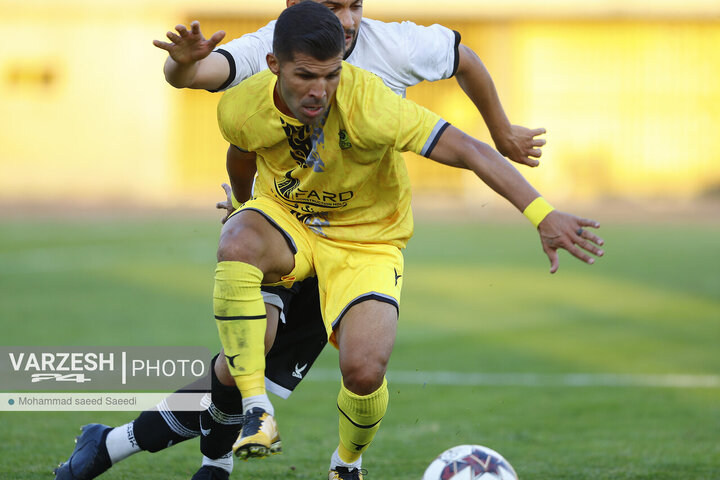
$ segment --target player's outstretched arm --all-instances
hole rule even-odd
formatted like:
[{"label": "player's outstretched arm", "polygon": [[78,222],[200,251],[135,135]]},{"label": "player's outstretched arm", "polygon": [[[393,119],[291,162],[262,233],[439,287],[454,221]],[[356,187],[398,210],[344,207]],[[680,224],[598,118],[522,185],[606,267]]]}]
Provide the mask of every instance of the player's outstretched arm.
[{"label": "player's outstretched arm", "polygon": [[559,268],[558,249],[564,249],[577,258],[589,264],[594,263],[594,259],[590,254],[600,257],[605,253],[600,247],[605,241],[584,227],[599,228],[598,222],[555,210],[544,201],[540,195],[511,164],[490,146],[471,137],[451,125],[442,135],[430,155],[431,159],[447,165],[467,168],[474,171],[486,184],[509,201],[529,218],[537,227],[543,248],[551,263],[550,273],[555,273]]},{"label": "player's outstretched arm", "polygon": [[531,129],[510,123],[504,111],[491,76],[482,62],[475,52],[465,45],[460,45],[458,70],[455,75],[459,85],[480,111],[499,152],[514,162],[535,167],[539,164],[538,158],[542,155],[541,147],[545,144],[545,140],[537,137],[546,133],[544,128]]},{"label": "player's outstretched arm", "polygon": [[199,22],[195,21],[191,23],[190,31],[183,25],[178,25],[174,28],[177,32],[168,31],[167,36],[171,42],[153,41],[154,46],[169,52],[164,67],[166,81],[176,88],[217,89],[225,82],[229,75],[230,69],[227,59],[221,54],[213,51],[217,45],[225,36],[225,31],[218,31],[209,39],[205,39],[201,32]]},{"label": "player's outstretched arm", "polygon": [[228,174],[232,187],[224,183],[222,185],[227,198],[226,201],[216,203],[216,209],[224,209],[228,212],[221,221],[224,225],[231,213],[243,203],[252,197],[252,188],[255,174],[257,170],[256,165],[256,154],[251,152],[242,152],[234,146],[230,145],[227,152],[226,166]]}]

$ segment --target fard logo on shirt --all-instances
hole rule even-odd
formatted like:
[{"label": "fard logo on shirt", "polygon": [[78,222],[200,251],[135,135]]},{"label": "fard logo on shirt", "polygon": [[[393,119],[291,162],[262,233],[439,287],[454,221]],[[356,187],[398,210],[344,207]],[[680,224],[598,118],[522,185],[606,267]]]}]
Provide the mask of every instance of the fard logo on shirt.
[{"label": "fard logo on shirt", "polygon": [[343,150],[351,148],[352,146],[348,138],[347,132],[345,130],[341,129],[339,131],[339,147]]}]

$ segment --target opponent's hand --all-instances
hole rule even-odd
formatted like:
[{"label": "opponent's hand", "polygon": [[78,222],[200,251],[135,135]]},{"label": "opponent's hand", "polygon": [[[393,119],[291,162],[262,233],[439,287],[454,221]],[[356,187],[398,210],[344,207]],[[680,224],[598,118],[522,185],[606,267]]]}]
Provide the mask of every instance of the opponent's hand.
[{"label": "opponent's hand", "polygon": [[231,198],[233,194],[231,188],[228,184],[224,183],[221,185],[224,190],[227,197],[225,201],[218,202],[216,205],[216,208],[222,210],[226,210],[225,216],[221,219],[221,223],[225,224],[229,217],[234,211]]},{"label": "opponent's hand", "polygon": [[511,125],[510,134],[504,138],[495,140],[496,147],[501,154],[514,162],[534,167],[539,165],[539,159],[543,153],[540,147],[546,145],[546,140],[542,138],[535,138],[546,133],[544,128],[529,129],[525,127],[517,125]]},{"label": "opponent's hand", "polygon": [[167,36],[171,43],[168,43],[157,40],[152,40],[155,46],[168,52],[172,59],[179,64],[191,64],[205,58],[214,50],[217,45],[225,36],[225,31],[219,31],[212,35],[211,39],[205,39],[200,30],[200,26],[198,21],[193,21],[190,26],[190,31],[183,25],[178,25],[174,28],[178,33],[168,31]]},{"label": "opponent's hand", "polygon": [[557,250],[561,248],[566,250],[577,258],[589,264],[593,264],[596,260],[586,252],[588,252],[598,257],[604,256],[604,251],[598,247],[604,245],[604,240],[583,227],[599,228],[600,224],[593,220],[580,218],[570,214],[554,210],[547,215],[538,226],[538,230],[543,248],[551,263],[550,274],[554,273],[558,270],[559,262]]}]

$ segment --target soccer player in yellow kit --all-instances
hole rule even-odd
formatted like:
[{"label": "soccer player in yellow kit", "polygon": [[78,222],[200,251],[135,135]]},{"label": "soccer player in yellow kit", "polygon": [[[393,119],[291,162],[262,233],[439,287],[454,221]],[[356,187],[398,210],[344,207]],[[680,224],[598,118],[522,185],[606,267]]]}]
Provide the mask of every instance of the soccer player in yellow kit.
[{"label": "soccer player in yellow kit", "polygon": [[[498,151],[514,162],[536,166],[544,140],[535,137],[544,133],[544,129],[532,130],[519,125],[512,125],[505,114],[488,71],[474,52],[460,41],[460,34],[440,25],[422,26],[407,21],[386,23],[363,17],[363,0],[313,0],[331,9],[345,29],[345,61],[374,73],[398,95],[404,96],[407,88],[422,81],[434,81],[453,77],[482,115]],[[81,473],[81,477],[94,478],[118,462],[139,451],[156,452],[198,435],[203,456],[202,465],[193,478],[199,480],[227,480],[233,465],[231,447],[243,422],[241,396],[229,372],[226,360],[221,354],[215,361],[211,374],[212,393],[202,401],[200,414],[175,408],[172,398],[142,413],[130,423],[113,428],[102,425],[85,428],[70,457],[58,471],[57,480],[69,480],[69,472]],[[317,279],[313,277],[293,285],[292,289],[277,287],[263,287],[268,317],[266,340],[266,389],[285,399],[308,372],[327,341],[320,311]],[[168,82],[176,87],[205,88],[213,91],[227,89],[267,68],[266,53],[271,51],[275,19],[263,27],[215,48],[223,34],[218,33],[205,40],[196,21],[188,28],[178,25],[176,34],[168,32],[171,43],[155,41],[155,45],[169,52],[164,69]],[[234,179],[235,199],[248,200],[256,163],[235,164],[236,147],[228,150],[228,167]],[[288,7],[302,0],[284,0]]]},{"label": "soccer player in yellow kit", "polygon": [[387,408],[388,394],[385,373],[395,338],[403,274],[402,250],[413,233],[409,182],[400,151],[413,151],[444,164],[473,170],[483,181],[522,211],[537,227],[553,272],[558,268],[557,248],[563,248],[587,263],[595,261],[587,252],[601,257],[601,239],[582,227],[597,227],[598,223],[554,210],[497,151],[454,128],[433,113],[392,93],[376,76],[343,62],[344,30],[335,16],[326,8],[310,1],[285,9],[276,23],[272,54],[267,55],[268,68],[225,93],[218,107],[218,121],[224,137],[249,161],[256,161],[258,173],[254,198],[242,205],[225,224],[220,240],[214,292],[215,317],[230,370],[241,393],[246,421],[233,449],[242,457],[263,456],[279,448],[280,440],[272,406],[264,390],[264,363],[265,309],[260,286],[273,284],[286,286],[314,275],[318,278],[323,319],[331,342],[338,348],[342,382],[338,398],[340,441],[331,461],[329,479],[362,479],[358,461],[377,431]]}]

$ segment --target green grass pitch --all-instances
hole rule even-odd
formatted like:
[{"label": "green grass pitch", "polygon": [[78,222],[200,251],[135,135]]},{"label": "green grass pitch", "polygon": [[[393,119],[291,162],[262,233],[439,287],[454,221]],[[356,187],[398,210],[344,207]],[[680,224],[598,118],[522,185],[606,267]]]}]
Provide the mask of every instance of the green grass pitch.
[{"label": "green grass pitch", "polygon": [[[369,480],[419,480],[425,467],[442,450],[466,442],[486,445],[503,453],[524,480],[559,479],[720,479],[720,229],[716,226],[617,226],[600,229],[607,242],[607,256],[591,267],[562,254],[560,271],[553,277],[535,234],[529,225],[419,224],[407,251],[399,333],[389,372],[391,399],[387,416],[373,446],[363,457]],[[7,345],[202,345],[214,350],[220,346],[211,313],[211,290],[219,224],[204,220],[0,221],[0,343]],[[337,354],[329,347],[290,400],[275,400],[285,451],[272,459],[237,463],[232,479],[325,479],[329,457],[337,442]],[[70,453],[79,426],[92,421],[118,425],[134,419],[134,412],[0,412],[0,479],[49,479],[53,467]],[[190,479],[200,461],[197,439],[155,454],[142,452],[113,467],[102,479]],[[644,379],[675,379],[670,374],[715,380],[715,387],[642,385]],[[591,379],[578,386],[567,379]]]}]

